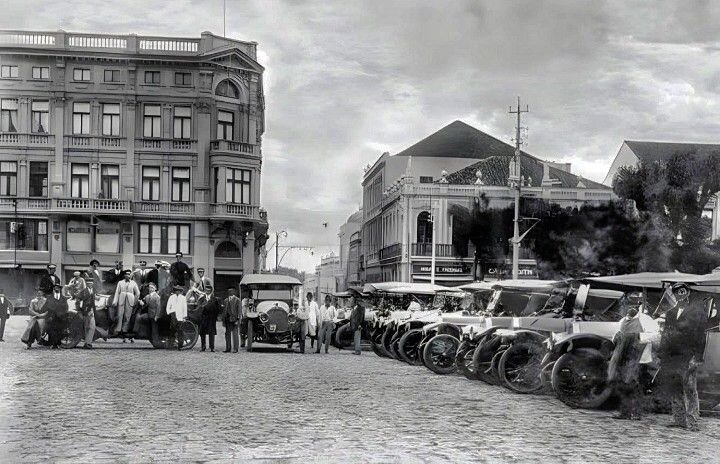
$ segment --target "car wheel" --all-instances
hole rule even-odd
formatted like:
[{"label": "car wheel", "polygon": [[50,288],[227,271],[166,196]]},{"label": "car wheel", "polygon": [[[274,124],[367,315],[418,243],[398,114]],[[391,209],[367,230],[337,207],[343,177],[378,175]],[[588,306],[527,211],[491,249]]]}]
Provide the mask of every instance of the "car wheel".
[{"label": "car wheel", "polygon": [[423,352],[423,356],[426,366],[435,373],[443,375],[452,373],[456,371],[455,356],[459,347],[460,343],[459,339],[449,334],[441,334],[432,338],[425,346]]},{"label": "car wheel", "polygon": [[64,349],[71,349],[76,347],[80,342],[83,336],[83,320],[78,314],[69,314],[63,332],[60,347]]},{"label": "car wheel", "polygon": [[474,352],[477,346],[477,343],[471,340],[465,340],[460,345],[456,354],[456,366],[458,371],[469,380],[480,380],[474,368],[473,359]]},{"label": "car wheel", "polygon": [[246,349],[247,353],[252,351],[254,332],[253,321],[252,319],[248,321],[246,339]]},{"label": "car wheel", "polygon": [[384,332],[381,328],[377,327],[373,329],[370,338],[371,346],[373,351],[377,356],[382,357],[386,357],[380,346],[381,342],[382,336]]},{"label": "car wheel", "polygon": [[191,350],[195,345],[199,337],[198,327],[191,321],[183,321],[181,324],[181,329],[183,336],[183,345],[181,350]]},{"label": "car wheel", "polygon": [[493,372],[492,363],[496,350],[500,347],[501,339],[494,335],[488,335],[479,340],[478,345],[473,354],[472,361],[475,374],[479,380],[492,385],[496,385],[499,381]]},{"label": "car wheel", "polygon": [[418,350],[419,344],[423,338],[423,333],[422,329],[413,329],[406,332],[400,339],[398,345],[398,352],[400,359],[412,365],[422,365],[422,361]]},{"label": "car wheel", "polygon": [[607,377],[608,362],[599,350],[589,348],[579,348],[571,352],[563,354],[555,363],[552,373],[552,386],[559,399],[566,404],[575,408],[598,408],[608,399],[612,392],[612,388]]},{"label": "car wheel", "polygon": [[334,342],[336,347],[341,350],[347,347],[352,345],[353,341],[353,334],[348,323],[338,328],[333,335]]},{"label": "car wheel", "polygon": [[541,377],[541,365],[544,351],[540,345],[536,343],[521,342],[510,346],[502,355],[498,364],[498,370],[499,378],[503,385],[509,389],[519,393],[532,393],[541,389],[543,385]]},{"label": "car wheel", "polygon": [[380,345],[381,348],[386,357],[393,358],[392,354],[390,350],[390,343],[395,332],[394,325],[388,325],[383,333]]}]

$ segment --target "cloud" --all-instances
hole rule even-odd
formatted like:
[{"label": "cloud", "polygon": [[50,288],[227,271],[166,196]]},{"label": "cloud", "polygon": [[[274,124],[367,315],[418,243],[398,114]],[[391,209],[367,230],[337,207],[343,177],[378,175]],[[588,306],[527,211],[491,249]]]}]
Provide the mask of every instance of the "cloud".
[{"label": "cloud", "polygon": [[[317,253],[289,252],[282,264],[309,269],[337,243],[337,228],[360,203],[362,166],[374,162],[383,151],[396,153],[457,118],[507,141],[512,136],[514,123],[507,110],[519,94],[531,107],[523,123],[529,127],[527,150],[540,157],[574,162],[575,172],[600,181],[623,139],[683,140],[712,142],[719,129],[720,63],[717,33],[720,5],[710,1],[595,1],[525,0],[509,2],[464,0],[441,2],[429,0],[345,1],[227,0],[227,35],[259,42],[259,57],[266,70],[267,129],[264,140],[262,204],[268,209],[271,228],[289,231],[285,243],[315,245]],[[58,2],[5,0],[0,28],[16,28],[194,36],[205,30],[222,33],[222,0],[128,1],[105,3],[77,0]]]}]

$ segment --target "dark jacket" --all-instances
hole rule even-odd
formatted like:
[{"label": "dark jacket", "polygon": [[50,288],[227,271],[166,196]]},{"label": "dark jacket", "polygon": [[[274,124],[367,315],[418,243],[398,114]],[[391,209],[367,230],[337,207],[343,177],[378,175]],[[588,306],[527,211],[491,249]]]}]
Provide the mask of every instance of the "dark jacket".
[{"label": "dark jacket", "polygon": [[146,276],[146,283],[150,283],[151,282],[158,286],[158,271],[155,267],[155,269],[151,269]]},{"label": "dark jacket", "polygon": [[60,344],[67,319],[68,311],[68,304],[67,299],[60,294],[60,298],[55,300],[54,293],[52,293],[48,296],[42,310],[47,313],[46,320],[46,329],[48,336],[48,340],[51,346]]},{"label": "dark jacket", "polygon": [[199,327],[199,335],[216,335],[216,326],[218,317],[222,311],[222,302],[217,297],[212,297],[209,301],[202,306]]},{"label": "dark jacket", "polygon": [[80,312],[85,315],[92,311],[94,312],[96,308],[95,303],[95,299],[96,293],[93,289],[92,295],[88,288],[83,288],[78,294],[76,298],[76,309]]},{"label": "dark jacket", "polygon": [[60,279],[54,274],[46,274],[41,278],[39,286],[40,290],[47,295],[53,293],[54,285],[60,283]]},{"label": "dark jacket", "polygon": [[661,361],[671,362],[675,361],[684,362],[689,361],[693,355],[697,361],[702,361],[706,338],[705,333],[708,322],[708,317],[702,305],[696,304],[686,305],[678,320],[678,306],[665,313],[665,323],[660,343],[659,354]]},{"label": "dark jacket", "polygon": [[234,324],[239,321],[242,313],[242,300],[236,296],[235,296],[232,302],[229,297],[225,299],[223,304],[224,308],[223,317],[223,322],[227,324],[229,322]]},{"label": "dark jacket", "polygon": [[350,320],[349,322],[351,330],[355,331],[361,328],[364,321],[364,317],[365,313],[364,308],[356,304],[353,308],[350,315]]},{"label": "dark jacket", "polygon": [[185,286],[186,282],[190,282],[192,276],[189,268],[187,264],[181,261],[177,261],[170,266],[170,272],[173,278],[176,285]]},{"label": "dark jacket", "polygon": [[6,319],[13,313],[14,309],[12,304],[6,296],[3,297],[4,301],[0,303],[0,319]]}]

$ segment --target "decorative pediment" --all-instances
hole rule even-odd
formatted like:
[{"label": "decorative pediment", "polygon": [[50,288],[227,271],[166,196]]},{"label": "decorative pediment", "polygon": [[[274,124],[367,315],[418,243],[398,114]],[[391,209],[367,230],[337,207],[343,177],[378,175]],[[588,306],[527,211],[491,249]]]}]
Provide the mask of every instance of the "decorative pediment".
[{"label": "decorative pediment", "polygon": [[224,67],[229,67],[238,70],[248,70],[260,73],[264,72],[264,68],[252,58],[237,48],[232,48],[205,54],[206,58],[211,62]]}]

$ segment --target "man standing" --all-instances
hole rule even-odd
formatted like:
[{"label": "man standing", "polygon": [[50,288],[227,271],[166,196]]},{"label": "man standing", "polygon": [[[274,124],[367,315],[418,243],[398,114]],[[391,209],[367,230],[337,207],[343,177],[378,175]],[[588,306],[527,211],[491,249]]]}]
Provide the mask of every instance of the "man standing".
[{"label": "man standing", "polygon": [[135,282],[140,290],[141,294],[141,298],[147,295],[147,287],[146,287],[149,270],[147,268],[147,263],[144,259],[139,261],[139,266],[132,274],[132,278]]},{"label": "man standing", "polygon": [[[299,307],[296,314],[298,322],[300,326],[300,338],[299,343],[300,349],[300,353],[305,353],[306,338],[308,331],[308,322],[311,312],[318,314],[319,310],[317,303],[313,299],[313,293],[309,291],[306,295],[307,300],[307,304]],[[321,344],[318,340],[318,346]]]},{"label": "man standing", "polygon": [[360,348],[362,324],[364,323],[364,309],[356,301],[355,297],[353,296],[349,298],[349,303],[352,308],[349,321],[350,329],[353,333],[354,339],[354,354],[359,355],[361,354],[361,346]]},{"label": "man standing", "polygon": [[184,342],[184,334],[182,328],[182,322],[186,320],[188,314],[187,309],[187,303],[183,293],[184,287],[177,285],[173,287],[174,294],[170,296],[168,300],[166,312],[171,318],[171,330],[176,334],[177,346],[178,351],[181,350]]},{"label": "man standing", "polygon": [[111,270],[105,272],[105,282],[109,290],[113,293],[115,292],[118,283],[123,280],[124,271],[122,269],[123,264],[122,261],[115,261],[115,267]]},{"label": "man standing", "polygon": [[620,329],[615,335],[613,340],[615,347],[608,367],[608,379],[614,385],[615,391],[619,397],[620,403],[618,408],[619,412],[613,419],[634,420],[640,420],[642,411],[640,406],[641,390],[639,377],[640,369],[640,361],[643,351],[643,346],[640,342],[640,334],[643,330],[642,324],[639,317],[639,310],[643,295],[631,294],[627,299],[632,305],[627,308],[627,315],[620,320]]},{"label": "man standing", "polygon": [[86,271],[87,277],[87,281],[92,279],[95,283],[95,291],[103,290],[101,285],[102,281],[102,276],[101,271],[97,268],[100,264],[98,260],[94,259],[90,261],[88,270]]},{"label": "man standing", "polygon": [[62,340],[64,328],[67,322],[68,306],[68,300],[61,294],[62,285],[58,282],[54,287],[43,308],[47,312],[46,319],[46,329],[48,336],[49,346],[53,349],[59,348]]},{"label": "man standing", "polygon": [[181,260],[183,253],[179,252],[175,254],[176,258],[176,262],[172,264],[170,268],[170,272],[174,281],[173,285],[179,285],[185,288],[186,284],[192,281],[192,274],[188,265]]},{"label": "man standing", "polygon": [[55,264],[48,264],[47,269],[48,273],[42,277],[39,286],[41,291],[47,296],[51,295],[53,293],[55,285],[60,285],[61,283],[60,278],[55,274],[56,266]]},{"label": "man standing", "polygon": [[689,289],[685,284],[680,283],[672,285],[672,291],[677,303],[675,307],[667,312],[665,316],[665,324],[661,338],[659,352],[661,372],[663,373],[668,393],[670,394],[674,421],[671,426],[684,428],[695,431],[699,430],[699,402],[697,388],[697,371],[699,366],[703,361],[703,356],[705,345],[705,334],[708,318],[702,305],[701,301],[691,303]]},{"label": "man standing", "polygon": [[28,349],[30,349],[34,341],[40,341],[45,334],[45,324],[46,310],[43,308],[47,300],[43,292],[39,288],[37,291],[36,297],[32,299],[28,309],[29,314],[31,317],[30,323],[28,328],[22,339],[26,344]]},{"label": "man standing", "polygon": [[154,263],[154,268],[149,270],[146,277],[146,281],[149,285],[151,282],[155,284],[156,290],[158,289],[158,283],[159,271],[162,266],[162,261],[156,260],[155,265]]},{"label": "man standing", "polygon": [[3,336],[7,319],[9,318],[13,311],[13,305],[6,296],[4,290],[0,288],[0,342],[4,342]]},{"label": "man standing", "polygon": [[232,342],[232,351],[236,353],[239,351],[238,329],[238,325],[242,311],[240,299],[236,295],[235,288],[231,287],[228,290],[228,296],[224,302],[223,324],[225,327],[225,352],[227,353],[231,351],[231,340]]},{"label": "man standing", "polygon": [[209,278],[205,276],[205,268],[198,268],[197,270],[198,278],[193,287],[201,292],[205,293],[206,287],[213,287],[212,282]]},{"label": "man standing", "polygon": [[248,325],[253,322],[250,317],[250,313],[254,313],[254,301],[250,293],[248,297],[242,298],[241,303],[241,315],[239,324],[240,340],[241,341],[240,346],[241,348],[246,346],[247,335],[248,331]]},{"label": "man standing", "polygon": [[214,352],[216,331],[216,327],[217,319],[222,309],[222,304],[220,300],[214,296],[212,286],[207,286],[205,289],[205,293],[206,297],[202,305],[199,328],[199,332],[201,339],[201,352],[206,350],[206,336],[207,334],[209,347],[211,352]]},{"label": "man standing", "polygon": [[75,299],[82,289],[86,288],[86,282],[79,271],[75,271],[67,286],[67,293],[71,298]]},{"label": "man standing", "polygon": [[151,340],[155,341],[159,340],[158,321],[162,315],[161,297],[157,292],[157,287],[155,283],[151,282],[148,285],[149,292],[142,301],[142,304],[146,307],[148,316],[151,323]]},{"label": "man standing", "polygon": [[115,333],[120,333],[124,334],[129,332],[129,323],[135,305],[139,298],[140,294],[139,289],[136,283],[130,279],[130,271],[125,271],[123,278],[117,285],[113,301],[113,305],[117,305],[117,319],[115,327]]},{"label": "man standing", "polygon": [[94,287],[94,281],[91,279],[86,282],[86,288],[79,291],[76,301],[76,310],[83,315],[84,337],[85,341],[83,348],[88,349],[92,349],[92,343],[94,340],[96,326],[94,313],[96,308],[95,301],[96,294]]},{"label": "man standing", "polygon": [[326,294],[324,304],[319,308],[318,317],[318,322],[319,332],[316,353],[320,353],[322,344],[325,343],[325,353],[328,353],[329,347],[331,340],[332,332],[335,326],[334,320],[337,312],[335,307],[332,305],[330,296]]}]

